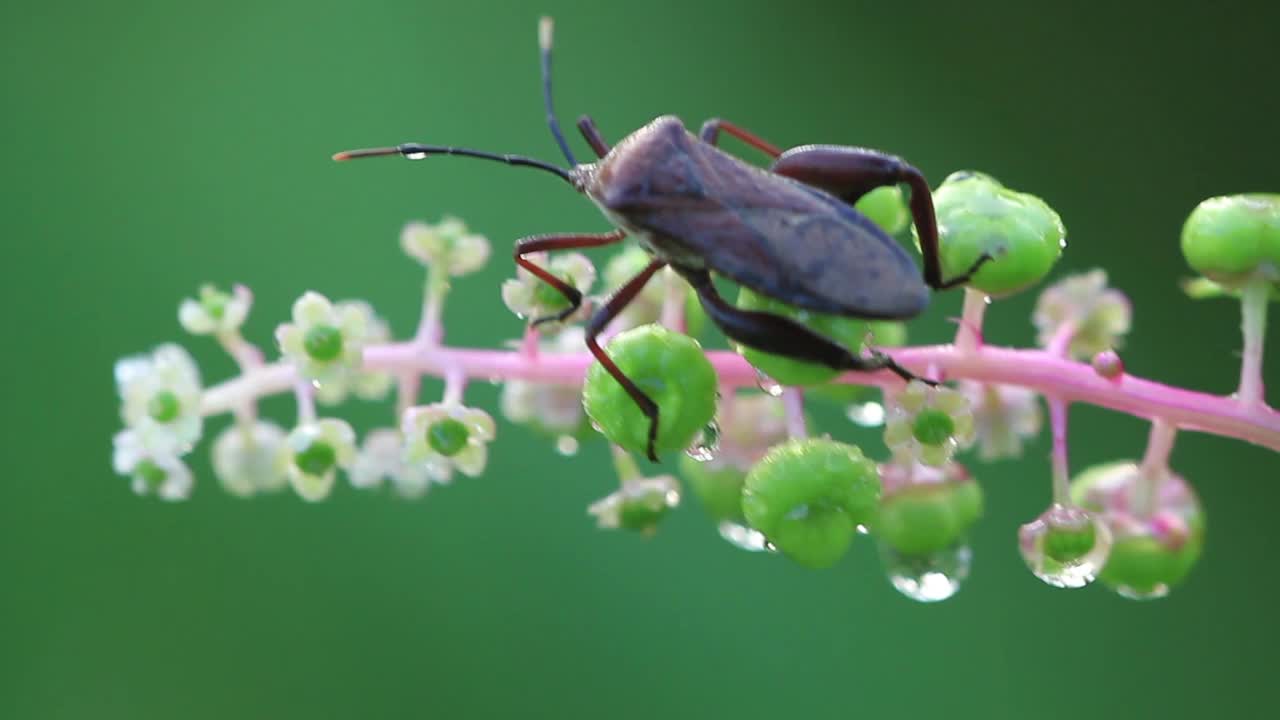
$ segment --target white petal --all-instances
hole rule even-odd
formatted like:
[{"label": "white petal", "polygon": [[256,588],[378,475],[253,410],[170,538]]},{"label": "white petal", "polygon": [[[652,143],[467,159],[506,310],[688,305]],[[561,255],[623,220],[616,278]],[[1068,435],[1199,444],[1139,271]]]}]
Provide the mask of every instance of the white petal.
[{"label": "white petal", "polygon": [[179,461],[175,461],[171,464],[167,464],[163,466],[167,473],[165,480],[157,490],[157,496],[166,501],[180,501],[188,498],[193,488],[193,476],[189,468]]},{"label": "white petal", "polygon": [[290,474],[290,481],[296,493],[303,499],[309,502],[316,502],[324,499],[331,493],[337,474],[332,470],[321,476],[315,476],[304,473],[295,468]]},{"label": "white petal", "polygon": [[360,372],[355,374],[353,381],[354,390],[357,396],[366,400],[379,400],[385,397],[394,383],[394,379],[390,373],[382,372]]},{"label": "white petal", "polygon": [[112,463],[114,471],[121,475],[130,475],[145,456],[144,451],[137,433],[131,430],[125,430],[117,433],[113,438],[113,454]]},{"label": "white petal", "polygon": [[181,303],[179,309],[179,323],[187,332],[197,335],[204,335],[213,333],[217,328],[215,321],[198,301],[191,299],[184,299]]},{"label": "white petal", "polygon": [[501,296],[506,307],[518,316],[523,318],[531,316],[535,310],[533,306],[533,288],[526,282],[515,279],[507,279],[501,287]]},{"label": "white petal", "polygon": [[496,430],[494,421],[488,413],[482,410],[473,408],[466,408],[462,414],[461,421],[474,433],[476,438],[486,442],[494,439]]},{"label": "white petal", "polygon": [[299,359],[307,357],[303,340],[303,331],[295,324],[282,324],[277,327],[275,334],[277,342],[282,352],[291,358]]},{"label": "white petal", "polygon": [[481,443],[467,443],[464,448],[451,458],[458,471],[470,477],[476,477],[482,473],[487,461],[487,446]]},{"label": "white petal", "polygon": [[308,291],[295,301],[292,310],[292,316],[294,323],[304,331],[315,325],[330,322],[333,314],[331,303],[322,295],[313,291]]}]

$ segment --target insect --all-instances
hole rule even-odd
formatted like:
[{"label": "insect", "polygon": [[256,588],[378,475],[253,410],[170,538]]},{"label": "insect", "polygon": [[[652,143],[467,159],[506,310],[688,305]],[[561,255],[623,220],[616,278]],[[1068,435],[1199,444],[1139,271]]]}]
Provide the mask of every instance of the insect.
[{"label": "insect", "polygon": [[[668,265],[690,283],[711,320],[732,340],[762,351],[844,370],[888,370],[907,380],[917,377],[885,354],[874,350],[860,355],[788,318],[763,312],[741,310],[723,299],[712,280],[715,272],[757,292],[813,312],[874,319],[906,319],[918,315],[928,303],[929,289],[947,289],[964,283],[992,256],[982,255],[962,276],[942,279],[937,228],[929,185],[918,169],[896,157],[860,147],[806,145],[784,150],[721,118],[707,121],[696,137],[674,116],[661,116],[610,147],[590,117],[583,115],[576,124],[599,161],[577,163],[555,117],[551,88],[552,22],[544,16],[538,28],[543,97],[549,128],[570,166],[566,169],[534,158],[455,147],[412,143],[337,153],[334,160],[397,155],[416,160],[433,155],[464,156],[535,168],[554,174],[591,199],[617,228],[607,233],[536,235],[517,240],[512,254],[516,263],[561,292],[570,305],[557,315],[534,319],[534,324],[568,318],[584,301],[578,290],[524,256],[534,252],[599,247],[634,237],[652,255],[651,263],[619,289],[589,320],[585,334],[587,348],[633,399],[649,420],[647,455],[653,460],[660,408],[620,370],[598,342],[598,336],[659,270]],[[910,208],[923,256],[923,277],[903,247],[851,205],[876,187],[905,183],[910,191]],[[722,131],[772,157],[766,170],[716,148]]]}]

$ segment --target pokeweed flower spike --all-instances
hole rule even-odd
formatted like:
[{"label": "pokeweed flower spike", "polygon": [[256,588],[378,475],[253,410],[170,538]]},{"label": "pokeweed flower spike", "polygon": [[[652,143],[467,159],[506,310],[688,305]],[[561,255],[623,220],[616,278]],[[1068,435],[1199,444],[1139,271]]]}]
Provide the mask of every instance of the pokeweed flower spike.
[{"label": "pokeweed flower spike", "polygon": [[405,412],[402,421],[402,431],[407,439],[404,454],[405,463],[421,465],[433,482],[449,483],[455,469],[466,476],[475,477],[482,473],[487,461],[487,444],[495,438],[495,424],[487,412],[451,402],[445,402],[411,408]]},{"label": "pokeweed flower spike", "polygon": [[400,239],[402,250],[424,266],[438,268],[448,276],[463,276],[477,271],[485,265],[490,255],[489,241],[482,235],[471,233],[463,222],[457,218],[446,215],[440,223],[410,222],[403,227]]},{"label": "pokeweed flower spike", "polygon": [[941,467],[947,464],[958,449],[969,446],[976,438],[974,417],[968,398],[957,390],[941,386],[930,386],[919,380],[913,380],[889,402],[888,420],[885,427],[884,440],[900,463],[917,462],[934,467]]},{"label": "pokeweed flower spike", "polygon": [[[859,532],[872,534],[893,587],[915,600],[933,601],[954,595],[971,567],[968,532],[982,512],[982,489],[953,456],[976,441],[981,459],[1012,456],[1040,429],[1039,398],[1045,398],[1054,434],[1053,481],[1055,505],[1021,531],[1023,558],[1042,581],[1071,588],[1096,578],[1125,597],[1156,598],[1184,579],[1201,551],[1205,518],[1190,486],[1166,463],[1175,433],[1186,427],[1280,450],[1280,415],[1265,403],[1261,366],[1267,304],[1280,296],[1280,194],[1212,197],[1190,213],[1181,237],[1185,259],[1200,274],[1196,293],[1240,296],[1244,342],[1239,391],[1227,397],[1168,386],[1127,374],[1115,350],[1132,324],[1132,307],[1099,270],[1064,279],[1042,293],[1033,318],[1044,350],[984,344],[980,325],[989,301],[1027,289],[1045,278],[1065,248],[1066,227],[1047,202],[976,172],[953,173],[932,194],[935,218],[915,194],[925,182],[913,168],[892,159],[911,187],[910,212],[897,186],[862,195],[855,207],[890,235],[912,220],[926,275],[890,239],[840,208],[815,209],[814,235],[834,242],[776,254],[798,240],[776,208],[750,196],[671,204],[672,227],[689,237],[652,237],[653,249],[682,270],[654,273],[647,249],[625,248],[606,265],[604,283],[612,293],[632,279],[649,282],[597,337],[613,365],[587,351],[577,328],[539,345],[544,326],[528,330],[518,349],[457,348],[444,345],[443,309],[450,278],[477,272],[490,257],[489,242],[455,218],[406,224],[399,238],[404,252],[428,268],[421,317],[415,337],[398,343],[368,304],[305,293],[275,336],[285,357],[270,364],[239,334],[251,301],[248,289],[204,287],[179,307],[179,323],[192,334],[215,336],[237,361],[240,375],[205,389],[191,356],[173,344],[115,365],[125,427],[114,439],[113,464],[137,492],[177,501],[192,492],[192,475],[181,459],[199,438],[205,417],[232,412],[236,422],[213,443],[213,469],[227,491],[244,497],[290,485],[307,501],[326,498],[343,469],[357,489],[391,484],[397,494],[415,498],[453,475],[482,473],[496,429],[488,413],[459,403],[467,377],[503,382],[502,411],[506,417],[576,441],[591,426],[611,441],[621,487],[589,508],[599,525],[650,533],[681,497],[676,477],[642,477],[633,456],[687,451],[679,468],[727,539],[750,549],[771,549],[809,568],[837,564]],[[1066,463],[1066,404],[1091,404],[1154,422],[1143,461],[1096,466],[1071,480]],[[809,304],[851,314],[906,319],[917,313],[929,288],[957,283],[967,288],[956,342],[907,347],[903,324],[812,313],[786,304],[810,291],[838,304]],[[854,445],[809,434],[802,399],[816,395],[859,404],[854,423],[870,427],[887,418],[883,436],[892,456],[879,464]],[[760,181],[763,195],[812,202],[792,181],[823,180],[824,164],[889,159],[865,149],[807,146],[786,152]],[[615,194],[607,173],[585,175],[528,158],[437,146],[404,146],[338,153],[336,160],[399,154],[414,160],[441,151],[540,168],[597,197]],[[344,420],[316,418],[314,402],[385,395],[394,380],[399,427],[372,430],[357,450],[355,432]],[[560,293],[520,266],[500,291],[509,309],[527,319],[553,316],[569,307]],[[700,210],[716,211],[729,200],[762,215],[755,234],[687,259],[689,250],[721,227]],[[585,255],[525,256],[585,294],[597,273]],[[257,416],[257,400],[292,389],[297,393],[299,422],[290,433]],[[695,340],[707,309],[731,334],[771,349],[766,353],[731,339],[735,352],[707,351]],[[893,267],[903,273],[885,286],[902,297],[881,297],[870,280],[849,291],[847,271],[866,271],[872,280]],[[744,256],[744,284],[732,307],[715,290]],[[444,401],[415,408],[423,376],[445,379]],[[649,137],[689,138],[672,117],[648,125]],[[648,188],[696,179],[676,173],[631,178]],[[959,382],[958,389],[897,380],[915,373]],[[697,145],[700,158],[719,167],[738,167],[709,147]],[[894,361],[882,371],[856,370],[859,358]],[[842,349],[776,321],[787,317]],[[542,25],[542,50],[549,61],[550,21]],[[764,257],[798,262],[778,273]],[[643,146],[619,142],[613,160]],[[868,401],[866,391],[886,393],[884,407]],[[738,391],[754,384],[766,394],[741,397]],[[585,242],[589,246],[618,240],[612,233]]]},{"label": "pokeweed flower spike", "polygon": [[321,419],[302,423],[291,432],[286,440],[289,453],[288,473],[291,484],[300,497],[311,502],[323,500],[330,494],[335,483],[337,470],[351,468],[356,455],[355,434],[349,423],[336,419]]},{"label": "pokeweed flower spike", "polygon": [[193,359],[181,346],[166,343],[148,355],[128,357],[116,362],[115,379],[122,402],[121,417],[127,427],[134,431],[137,443],[147,454],[156,458],[176,457],[186,454],[200,437],[203,425],[200,405],[202,388],[198,369]]},{"label": "pokeweed flower spike", "polygon": [[[501,289],[502,298],[506,306],[520,318],[533,320],[554,316],[569,307],[569,300],[555,288],[522,267],[518,267],[515,278],[504,282]],[[566,253],[548,260],[548,253],[540,252],[524,256],[531,262],[546,269],[556,277],[578,290],[585,296],[595,281],[596,269],[588,258],[580,253]],[[589,303],[584,302],[574,314],[564,319],[561,323],[571,323],[585,318],[590,312]],[[545,322],[539,327],[544,330],[554,329],[554,325]]]}]

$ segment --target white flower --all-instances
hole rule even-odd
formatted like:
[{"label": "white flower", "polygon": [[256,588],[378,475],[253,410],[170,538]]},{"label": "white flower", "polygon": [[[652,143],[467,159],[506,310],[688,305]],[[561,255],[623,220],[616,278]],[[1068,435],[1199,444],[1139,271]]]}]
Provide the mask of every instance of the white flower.
[{"label": "white flower", "polygon": [[650,478],[640,478],[626,481],[620,489],[589,506],[587,512],[596,518],[597,527],[604,529],[624,528],[650,534],[656,531],[657,524],[668,510],[678,505],[680,498],[679,484],[672,475],[662,475]]},{"label": "white flower", "polygon": [[115,378],[122,401],[121,415],[125,424],[136,432],[139,441],[149,454],[159,456],[180,456],[188,452],[201,435],[202,419],[200,411],[201,385],[198,369],[190,355],[180,346],[167,344],[159,347],[150,355],[133,356],[119,360],[115,366]]},{"label": "white flower", "polygon": [[[516,278],[506,280],[501,289],[503,301],[510,310],[522,319],[526,318],[534,320],[554,316],[569,307],[569,301],[556,288],[545,282],[523,267],[518,266]],[[585,296],[595,280],[596,272],[590,260],[581,253],[567,253],[548,259],[548,253],[540,252],[524,256],[532,263],[547,270],[556,277],[579,290]],[[566,323],[582,319],[589,311],[589,303],[583,302],[582,306],[571,316],[564,319]]]},{"label": "white flower", "polygon": [[[582,384],[541,383],[512,379],[503,384],[500,399],[501,414],[507,419],[515,423],[530,424],[544,431],[555,434],[573,434],[581,428],[585,415],[582,404]],[[540,352],[557,353],[575,352],[584,347],[584,330],[580,327],[569,327],[549,341],[540,343]]]},{"label": "white flower", "polygon": [[1038,341],[1041,346],[1047,346],[1058,330],[1066,323],[1074,323],[1076,330],[1069,347],[1069,354],[1074,358],[1087,359],[1102,351],[1120,347],[1124,335],[1131,329],[1132,307],[1126,296],[1118,290],[1107,287],[1107,277],[1104,270],[1096,269],[1090,272],[1069,276],[1047,288],[1039,296],[1032,320],[1038,330]]},{"label": "white flower", "polygon": [[[348,370],[344,381],[335,380],[321,385],[316,391],[316,400],[322,404],[333,405],[342,402],[350,389],[357,397],[366,400],[382,400],[392,388],[394,380],[390,373],[381,371],[370,371],[357,368]],[[341,316],[347,313],[359,313],[365,330],[360,342],[362,349],[368,345],[385,343],[391,340],[391,331],[386,321],[378,316],[370,304],[361,300],[347,300],[334,303],[334,310]]]},{"label": "white flower", "polygon": [[974,439],[974,418],[967,398],[956,390],[940,386],[930,386],[919,380],[912,380],[889,404],[889,416],[884,435],[885,442],[893,452],[897,461],[904,464],[913,459],[932,467],[941,467],[949,461],[959,447],[968,446]]},{"label": "white flower", "polygon": [[215,441],[212,452],[212,463],[215,474],[228,492],[241,497],[248,497],[260,492],[268,492],[282,489],[288,483],[290,455],[286,449],[285,432],[277,425],[268,421],[259,420],[248,426],[234,424],[224,429]]},{"label": "white flower", "polygon": [[119,474],[131,477],[131,489],[138,495],[154,494],[161,499],[169,501],[178,501],[188,499],[193,486],[192,474],[185,464],[172,455],[155,455],[145,447],[138,433],[133,430],[123,430],[113,437],[113,468]]},{"label": "white flower", "polygon": [[308,291],[294,303],[292,311],[293,323],[280,324],[276,331],[276,338],[284,355],[295,364],[299,373],[317,384],[317,395],[328,403],[340,398],[344,395],[353,374],[359,370],[363,348],[369,332],[369,316],[365,311],[367,305],[351,302],[335,307],[323,295]]},{"label": "white flower", "polygon": [[252,303],[252,293],[243,285],[235,285],[231,295],[221,291],[214,286],[207,284],[200,288],[198,299],[185,298],[179,306],[179,322],[187,332],[196,335],[219,335],[239,329],[245,320]]},{"label": "white flower", "polygon": [[404,252],[426,266],[438,265],[443,267],[449,275],[459,276],[471,273],[483,267],[490,255],[489,241],[483,236],[469,233],[465,224],[457,218],[446,216],[439,224],[433,225],[422,222],[413,222],[406,224],[401,233],[401,245]]},{"label": "white flower", "polygon": [[323,419],[298,426],[287,437],[287,446],[290,453],[288,468],[289,479],[296,492],[305,500],[314,502],[324,499],[332,491],[338,467],[345,469],[352,467],[356,455],[355,434],[350,425],[339,419]]},{"label": "white flower", "polygon": [[1037,392],[1017,386],[963,381],[958,384],[958,390],[969,399],[972,409],[980,459],[987,460],[1021,457],[1023,440],[1038,435],[1042,426],[1042,417]]},{"label": "white flower", "polygon": [[424,464],[409,464],[404,461],[405,450],[401,431],[390,428],[380,428],[369,432],[349,473],[351,484],[356,488],[369,489],[380,487],[384,480],[388,480],[402,497],[412,499],[420,497],[426,493],[432,480]]},{"label": "white flower", "polygon": [[434,403],[430,405],[411,408],[404,413],[402,428],[406,441],[404,459],[407,464],[423,466],[431,479],[440,483],[449,482],[454,469],[470,477],[478,476],[484,469],[487,459],[487,444],[495,438],[495,426],[491,417],[484,411],[455,404]]}]

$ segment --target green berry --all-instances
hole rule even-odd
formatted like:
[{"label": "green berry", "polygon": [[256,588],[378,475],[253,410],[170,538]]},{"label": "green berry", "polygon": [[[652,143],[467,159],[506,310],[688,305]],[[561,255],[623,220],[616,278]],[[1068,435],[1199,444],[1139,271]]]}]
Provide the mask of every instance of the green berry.
[{"label": "green berry", "polygon": [[176,394],[168,390],[161,390],[151,397],[147,405],[148,414],[156,421],[162,423],[168,423],[178,418],[181,412],[181,404]]},{"label": "green berry", "polygon": [[[660,453],[687,448],[713,417],[716,409],[717,375],[697,341],[687,336],[656,325],[645,325],[619,334],[607,345],[607,352],[621,371],[658,405],[659,421],[655,449]],[[650,422],[620,384],[597,362],[588,369],[583,395],[584,410],[610,440],[631,452],[645,454]]]},{"label": "green berry", "polygon": [[335,360],[341,355],[343,348],[343,338],[341,330],[333,326],[325,324],[319,324],[307,330],[303,339],[304,348],[307,354],[315,360],[322,362]]},{"label": "green berry", "polygon": [[[846,383],[827,382],[819,385],[815,385],[808,389],[805,397],[813,397],[846,405],[879,400],[881,392],[879,388]],[[866,325],[870,334],[872,347],[895,347],[905,345],[907,341],[907,331],[905,323],[894,321],[866,321]]]},{"label": "green berry", "polygon": [[742,491],[747,472],[730,465],[722,465],[715,462],[701,462],[687,455],[682,455],[679,462],[680,474],[694,494],[698,496],[707,513],[716,521],[738,521],[742,519]]},{"label": "green berry", "polygon": [[913,424],[912,431],[916,440],[925,445],[941,445],[952,437],[955,432],[955,423],[950,415],[941,410],[929,407],[920,411]]},{"label": "green berry", "polygon": [[1045,554],[1056,562],[1066,564],[1083,557],[1093,550],[1096,540],[1096,531],[1093,522],[1087,522],[1079,527],[1063,527],[1051,526],[1044,537],[1043,546]]},{"label": "green berry", "polygon": [[444,418],[433,423],[427,430],[427,441],[429,446],[438,453],[446,457],[451,457],[461,451],[467,444],[470,434],[465,424],[458,420],[451,418]]},{"label": "green berry", "polygon": [[226,310],[228,304],[232,298],[229,294],[222,292],[211,286],[207,286],[201,289],[200,298],[200,303],[209,316],[219,321],[223,316]]},{"label": "green berry", "polygon": [[[868,332],[867,322],[845,317],[815,313],[797,308],[742,287],[737,300],[737,307],[744,310],[765,312],[790,318],[844,346],[854,353],[858,352]],[[739,347],[739,351],[750,364],[783,385],[814,385],[828,382],[837,376],[841,371],[825,366],[796,360],[746,347]]]},{"label": "green berry", "polygon": [[[570,302],[558,289],[548,283],[539,281],[535,287],[533,293],[533,302],[538,309],[548,315],[553,315],[569,307]],[[572,282],[564,273],[553,273],[556,277],[572,286]]]},{"label": "green berry", "polygon": [[855,209],[865,215],[890,235],[897,234],[905,228],[910,218],[910,214],[904,201],[902,190],[897,186],[883,186],[872,190],[863,195],[855,204]]},{"label": "green berry", "polygon": [[1178,548],[1168,548],[1156,538],[1144,535],[1128,536],[1115,540],[1108,559],[1099,576],[1100,580],[1110,587],[1134,596],[1150,596],[1181,582],[1191,570],[1199,556],[1203,545],[1203,533],[1194,532]]},{"label": "green berry", "polygon": [[883,541],[904,555],[925,555],[953,546],[970,527],[981,511],[981,492],[974,481],[941,482],[907,486],[883,497],[873,530]]},{"label": "green berry", "polygon": [[944,279],[954,278],[967,272],[984,252],[995,258],[986,263],[967,284],[973,288],[992,295],[1006,295],[1022,290],[1044,278],[1060,256],[1065,243],[1066,231],[1057,213],[1038,197],[1006,188],[993,178],[980,173],[958,172],[949,176],[933,194],[939,228],[941,264]]},{"label": "green berry", "polygon": [[818,569],[834,565],[846,552],[853,538],[856,526],[867,522],[874,513],[881,485],[874,463],[856,447],[826,439],[790,440],[773,448],[747,475],[742,496],[742,511],[747,522],[766,536],[781,552],[802,565]]},{"label": "green berry", "polygon": [[1263,273],[1274,283],[1280,282],[1280,194],[1246,194],[1210,198],[1200,203],[1189,216],[1182,230],[1181,247],[1188,264],[1199,272],[1227,288],[1238,288],[1256,274]]},{"label": "green berry", "polygon": [[337,458],[335,449],[329,443],[321,441],[313,441],[304,449],[296,453],[294,457],[294,462],[301,471],[308,475],[319,477],[324,475],[332,469],[336,463]]},{"label": "green berry", "polygon": [[647,533],[653,533],[670,508],[659,496],[626,499],[619,508],[618,526],[623,529]]}]

